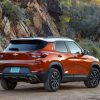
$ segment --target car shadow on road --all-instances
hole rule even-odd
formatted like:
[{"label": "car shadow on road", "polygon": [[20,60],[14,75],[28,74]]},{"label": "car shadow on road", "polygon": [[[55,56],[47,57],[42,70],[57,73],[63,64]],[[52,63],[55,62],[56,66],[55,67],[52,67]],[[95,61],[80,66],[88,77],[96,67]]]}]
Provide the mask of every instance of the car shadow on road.
[{"label": "car shadow on road", "polygon": [[87,88],[83,85],[61,85],[60,90],[73,90],[78,89],[78,90],[82,89],[86,89]]},{"label": "car shadow on road", "polygon": [[[28,87],[26,85],[25,86],[24,85],[22,86],[17,87],[15,90],[9,91],[8,92],[13,92],[14,93],[15,92],[16,93],[16,92],[19,92],[20,93],[21,92],[21,93],[32,93],[32,92],[35,92],[36,93],[36,92],[40,92],[41,93],[41,92],[48,92],[44,88],[43,86],[35,86],[35,87],[30,87],[30,86]],[[76,89],[76,90],[81,90],[82,89],[83,90],[83,89],[86,89],[86,87],[84,85],[79,85],[79,86],[78,85],[61,85],[60,89],[58,90],[61,91],[64,90],[65,91],[65,90],[75,90]],[[3,92],[5,92],[5,90]],[[7,91],[6,92],[7,92]]]}]

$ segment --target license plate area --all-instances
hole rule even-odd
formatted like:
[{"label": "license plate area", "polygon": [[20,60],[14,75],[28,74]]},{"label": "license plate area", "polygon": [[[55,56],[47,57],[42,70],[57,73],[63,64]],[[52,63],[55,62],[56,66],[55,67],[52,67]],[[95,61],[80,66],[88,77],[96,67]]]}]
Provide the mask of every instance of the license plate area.
[{"label": "license plate area", "polygon": [[20,74],[29,74],[30,72],[29,68],[25,67],[21,67],[17,66],[19,67],[15,66],[17,67],[6,67],[3,69],[3,73],[6,74],[17,74],[15,73]]},{"label": "license plate area", "polygon": [[20,71],[20,67],[11,67],[10,72],[13,73],[19,73]]}]

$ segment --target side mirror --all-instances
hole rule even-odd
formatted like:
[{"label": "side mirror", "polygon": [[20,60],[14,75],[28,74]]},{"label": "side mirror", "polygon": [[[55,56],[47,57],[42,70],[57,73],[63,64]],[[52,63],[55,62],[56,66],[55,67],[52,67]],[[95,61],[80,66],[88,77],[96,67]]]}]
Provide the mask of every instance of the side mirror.
[{"label": "side mirror", "polygon": [[88,55],[89,53],[89,51],[85,49],[84,49],[82,53],[84,55]]}]

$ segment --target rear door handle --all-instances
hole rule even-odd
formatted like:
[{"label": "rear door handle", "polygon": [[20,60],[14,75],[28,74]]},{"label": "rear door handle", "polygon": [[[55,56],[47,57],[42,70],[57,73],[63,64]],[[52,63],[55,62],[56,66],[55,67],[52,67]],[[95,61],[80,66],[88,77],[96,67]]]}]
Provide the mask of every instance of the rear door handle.
[{"label": "rear door handle", "polygon": [[60,55],[58,55],[58,57],[63,57]]},{"label": "rear door handle", "polygon": [[77,58],[77,56],[74,56],[74,58]]}]

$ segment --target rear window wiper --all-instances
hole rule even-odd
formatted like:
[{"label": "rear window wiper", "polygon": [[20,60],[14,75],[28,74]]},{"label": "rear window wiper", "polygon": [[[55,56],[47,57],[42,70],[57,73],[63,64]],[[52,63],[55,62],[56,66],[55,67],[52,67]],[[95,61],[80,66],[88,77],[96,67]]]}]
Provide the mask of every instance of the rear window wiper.
[{"label": "rear window wiper", "polygon": [[9,48],[9,50],[14,51],[19,51],[19,49],[17,48]]}]

